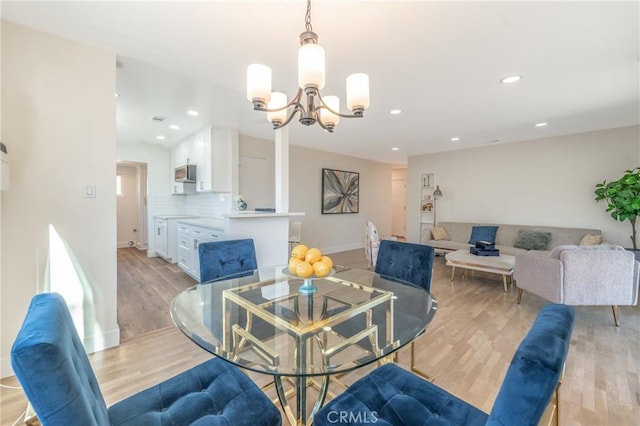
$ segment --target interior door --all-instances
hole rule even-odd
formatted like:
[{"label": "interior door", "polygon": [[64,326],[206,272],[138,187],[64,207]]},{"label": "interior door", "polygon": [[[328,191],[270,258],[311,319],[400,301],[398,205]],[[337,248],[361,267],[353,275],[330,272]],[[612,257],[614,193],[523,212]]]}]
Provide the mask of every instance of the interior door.
[{"label": "interior door", "polygon": [[406,237],[406,180],[392,180],[392,202],[393,206],[392,213],[392,235],[400,237]]}]

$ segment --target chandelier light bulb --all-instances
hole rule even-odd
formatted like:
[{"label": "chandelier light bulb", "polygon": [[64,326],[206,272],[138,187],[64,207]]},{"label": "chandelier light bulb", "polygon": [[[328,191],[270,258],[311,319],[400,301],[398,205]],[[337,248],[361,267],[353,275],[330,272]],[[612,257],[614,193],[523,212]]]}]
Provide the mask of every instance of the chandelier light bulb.
[{"label": "chandelier light bulb", "polygon": [[298,84],[301,89],[309,87],[313,87],[319,90],[325,87],[325,50],[318,44],[311,42],[301,45],[298,51]]},{"label": "chandelier light bulb", "polygon": [[247,69],[247,99],[252,102],[260,101],[263,105],[269,102],[271,95],[271,88],[272,74],[271,70],[268,66],[261,64],[250,64]]},{"label": "chandelier light bulb", "polygon": [[369,94],[369,79],[367,74],[361,73],[356,73],[347,77],[347,106],[355,114],[359,113],[362,114],[364,110],[368,108],[370,103]]},{"label": "chandelier light bulb", "polygon": [[267,112],[267,120],[275,125],[281,124],[287,119],[287,115],[288,109],[286,108],[287,104],[287,94],[280,92],[272,92],[271,95],[271,99],[267,105],[267,109],[272,111]]},{"label": "chandelier light bulb", "polygon": [[326,108],[320,108],[319,113],[321,122],[327,127],[332,128],[339,123],[340,119],[339,115],[333,113],[340,113],[340,100],[338,96],[329,96],[324,96],[322,99],[323,101],[332,111]]}]

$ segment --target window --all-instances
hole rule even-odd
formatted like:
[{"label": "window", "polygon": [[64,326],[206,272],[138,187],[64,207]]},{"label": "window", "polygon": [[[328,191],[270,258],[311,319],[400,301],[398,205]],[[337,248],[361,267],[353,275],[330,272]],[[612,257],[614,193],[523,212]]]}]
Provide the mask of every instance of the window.
[{"label": "window", "polygon": [[116,178],[116,195],[118,196],[122,196],[123,194],[122,181],[122,177],[121,175],[117,175]]}]

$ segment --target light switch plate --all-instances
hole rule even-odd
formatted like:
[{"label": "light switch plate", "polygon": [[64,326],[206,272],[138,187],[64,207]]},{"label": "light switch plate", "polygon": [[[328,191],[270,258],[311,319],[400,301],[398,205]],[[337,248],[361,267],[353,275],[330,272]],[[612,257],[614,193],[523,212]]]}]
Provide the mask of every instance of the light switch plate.
[{"label": "light switch plate", "polygon": [[84,196],[86,198],[95,198],[96,196],[96,188],[94,184],[87,184],[89,185],[85,185]]}]

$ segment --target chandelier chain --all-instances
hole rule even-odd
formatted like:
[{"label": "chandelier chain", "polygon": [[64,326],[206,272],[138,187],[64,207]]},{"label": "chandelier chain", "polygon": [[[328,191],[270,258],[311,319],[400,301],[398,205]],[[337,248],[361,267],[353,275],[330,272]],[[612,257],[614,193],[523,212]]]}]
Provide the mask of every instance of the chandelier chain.
[{"label": "chandelier chain", "polygon": [[307,8],[305,16],[305,25],[306,31],[310,32],[314,31],[312,30],[311,17],[311,0],[307,0]]}]

